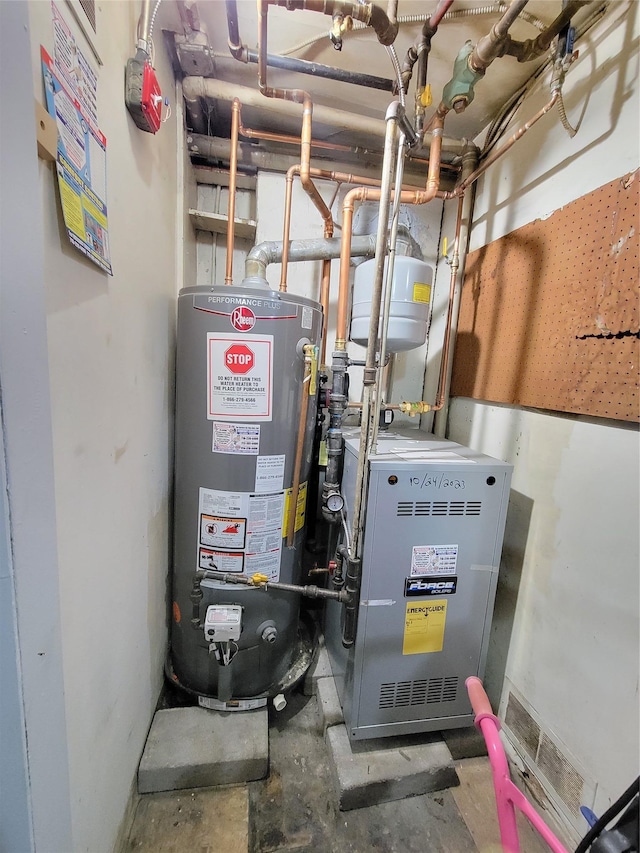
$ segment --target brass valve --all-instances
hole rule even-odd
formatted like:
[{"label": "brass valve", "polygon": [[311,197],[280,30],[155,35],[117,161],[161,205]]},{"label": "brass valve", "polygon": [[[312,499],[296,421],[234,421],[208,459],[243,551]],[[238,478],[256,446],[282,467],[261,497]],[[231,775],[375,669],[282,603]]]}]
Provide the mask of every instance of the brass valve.
[{"label": "brass valve", "polygon": [[400,411],[408,414],[412,417],[418,414],[426,413],[432,410],[432,406],[424,401],[411,402],[407,401],[404,401],[399,404]]}]

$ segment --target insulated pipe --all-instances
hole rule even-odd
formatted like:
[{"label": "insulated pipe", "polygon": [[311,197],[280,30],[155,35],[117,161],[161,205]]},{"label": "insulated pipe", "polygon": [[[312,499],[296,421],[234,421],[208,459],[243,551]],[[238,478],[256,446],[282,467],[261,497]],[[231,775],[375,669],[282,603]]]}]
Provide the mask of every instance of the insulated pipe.
[{"label": "insulated pipe", "polygon": [[[340,238],[319,239],[295,240],[290,242],[289,249],[289,262],[296,262],[312,260],[329,260],[340,257],[342,245]],[[266,284],[266,268],[269,264],[282,262],[283,243],[279,241],[266,241],[253,247],[250,251],[245,261],[245,277],[249,279],[262,279]],[[353,257],[373,257],[375,250],[375,237],[371,235],[354,237],[351,242],[351,253]]]},{"label": "insulated pipe", "polygon": [[[390,104],[385,117],[387,125],[381,187],[376,191],[379,201],[378,225],[376,239],[375,265],[371,301],[371,313],[363,379],[363,402],[360,439],[352,512],[351,552],[349,556],[352,561],[358,558],[362,511],[365,499],[366,481],[366,466],[369,452],[370,412],[374,385],[377,373],[375,364],[384,274],[385,257],[387,253],[388,215],[392,192],[392,179],[397,132],[397,118],[400,105],[397,100]],[[353,643],[355,628],[355,613],[351,613],[350,628],[343,631],[343,644]],[[336,350],[340,350],[339,341],[346,349],[346,320],[343,341],[339,332],[336,337]],[[351,232],[351,222],[347,223],[343,220],[342,244],[345,249],[345,231]],[[359,574],[354,577],[354,593],[359,594]],[[343,284],[342,266],[345,259],[341,254],[341,273],[340,284]]]},{"label": "insulated pipe", "polygon": [[[231,102],[237,97],[245,107],[255,107],[278,116],[300,118],[300,111],[296,104],[289,101],[277,100],[265,100],[257,90],[250,87],[245,87],[213,78],[193,77],[188,76],[182,80],[183,94],[188,103],[201,98],[217,99]],[[316,104],[314,108],[315,121],[342,131],[380,138],[384,138],[385,128],[384,121]],[[461,155],[464,148],[464,141],[447,136],[443,141],[443,149],[453,158]],[[427,137],[424,142],[428,146],[431,139]]]},{"label": "insulated pipe", "polygon": [[236,192],[238,137],[240,120],[240,102],[235,98],[232,104],[232,116],[230,150],[230,162],[228,196],[227,231],[225,285],[233,285],[233,259],[235,232],[235,202]]}]

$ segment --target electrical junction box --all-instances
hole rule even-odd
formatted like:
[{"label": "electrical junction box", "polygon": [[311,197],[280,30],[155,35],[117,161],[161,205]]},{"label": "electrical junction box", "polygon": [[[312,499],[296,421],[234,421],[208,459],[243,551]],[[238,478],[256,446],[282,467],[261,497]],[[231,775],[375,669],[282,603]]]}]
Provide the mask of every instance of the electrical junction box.
[{"label": "electrical junction box", "polygon": [[[329,600],[325,613],[325,638],[349,737],[353,740],[432,731],[471,725],[474,719],[464,682],[471,675],[482,677],[484,673],[513,466],[417,430],[401,430],[378,436],[378,454],[369,459],[370,478],[365,518],[361,592],[355,645],[346,650],[341,643],[341,605]],[[347,522],[353,505],[359,437],[346,437],[343,485]]]},{"label": "electrical junction box", "polygon": [[226,642],[239,640],[242,628],[242,607],[238,605],[218,605],[216,606],[208,606],[206,614],[204,628],[205,639],[209,642]]},{"label": "electrical junction box", "polygon": [[147,54],[139,49],[135,57],[128,60],[125,73],[125,103],[137,126],[141,130],[155,134],[159,129],[161,124],[163,97],[155,71],[150,62]]}]

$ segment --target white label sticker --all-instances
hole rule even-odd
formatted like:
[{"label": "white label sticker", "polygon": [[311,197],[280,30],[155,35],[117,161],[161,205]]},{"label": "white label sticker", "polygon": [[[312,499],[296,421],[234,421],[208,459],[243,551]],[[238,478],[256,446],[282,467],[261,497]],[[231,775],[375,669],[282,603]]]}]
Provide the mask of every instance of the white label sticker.
[{"label": "white label sticker", "polygon": [[244,549],[246,533],[246,520],[201,514],[200,544],[216,548],[235,549]]},{"label": "white label sticker", "polygon": [[264,573],[272,581],[279,581],[285,493],[281,490],[267,494],[238,493],[199,488],[198,568],[226,572]]},{"label": "white label sticker", "polygon": [[273,494],[255,495],[250,496],[247,543],[245,551],[246,555],[245,570],[248,575],[258,572],[267,575],[271,581],[278,582],[280,575],[280,565],[282,545],[282,528],[284,509],[284,491]]},{"label": "white label sticker", "polygon": [[242,573],[244,562],[244,555],[241,551],[236,553],[230,552],[221,552],[206,548],[199,548],[199,569],[223,572],[229,572]]},{"label": "white label sticker", "polygon": [[456,575],[458,544],[452,545],[433,546],[429,545],[415,546],[412,549],[411,569],[410,573],[412,577],[424,575]]},{"label": "white label sticker", "polygon": [[211,420],[272,421],[273,374],[273,335],[263,336],[244,334],[240,336],[236,333],[207,333],[207,417]]},{"label": "white label sticker", "polygon": [[255,492],[260,493],[274,492],[283,490],[285,462],[285,455],[280,455],[258,456],[256,463]]},{"label": "white label sticker", "polygon": [[310,330],[312,328],[313,318],[313,310],[309,307],[302,307],[301,328]]},{"label": "white label sticker", "polygon": [[239,424],[213,421],[212,452],[242,455],[258,455],[260,439],[260,424],[253,425]]}]

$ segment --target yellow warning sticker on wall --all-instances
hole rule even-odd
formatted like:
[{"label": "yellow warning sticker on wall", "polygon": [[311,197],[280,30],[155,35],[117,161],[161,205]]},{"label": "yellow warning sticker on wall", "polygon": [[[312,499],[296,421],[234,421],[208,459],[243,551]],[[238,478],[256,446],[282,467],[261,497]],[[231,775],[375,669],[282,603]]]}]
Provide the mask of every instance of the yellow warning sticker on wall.
[{"label": "yellow warning sticker on wall", "polygon": [[429,284],[416,282],[413,286],[413,294],[412,301],[418,303],[429,303],[431,294],[431,285]]},{"label": "yellow warning sticker on wall", "polygon": [[[299,531],[304,525],[305,521],[307,494],[307,482],[300,484],[298,495],[294,532]],[[282,532],[284,538],[287,534],[291,499],[292,489],[285,490],[285,498],[283,527]]]},{"label": "yellow warning sticker on wall", "polygon": [[441,651],[443,646],[447,607],[448,601],[444,600],[411,601],[406,603],[405,627],[403,641],[403,655],[418,654]]}]

